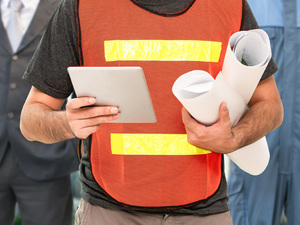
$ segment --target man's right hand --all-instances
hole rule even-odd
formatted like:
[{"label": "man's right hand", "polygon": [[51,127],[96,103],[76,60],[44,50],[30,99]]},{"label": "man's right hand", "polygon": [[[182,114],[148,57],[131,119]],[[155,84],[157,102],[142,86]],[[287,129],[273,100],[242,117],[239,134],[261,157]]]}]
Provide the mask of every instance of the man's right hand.
[{"label": "man's right hand", "polygon": [[117,107],[113,106],[95,106],[96,99],[91,97],[81,97],[72,99],[67,103],[66,108],[66,116],[70,129],[74,136],[80,139],[84,139],[99,129],[101,123],[103,123],[117,119],[120,117],[120,114]]},{"label": "man's right hand", "polygon": [[98,130],[101,123],[117,119],[121,116],[120,115],[117,107],[113,106],[95,106],[95,98],[88,97],[72,99],[66,104],[66,111],[62,111],[61,109],[65,99],[54,98],[46,94],[34,87],[32,87],[22,109],[20,124],[21,131],[25,138],[30,141],[37,141],[49,144],[72,139],[76,137],[82,139],[86,138],[91,134]]}]

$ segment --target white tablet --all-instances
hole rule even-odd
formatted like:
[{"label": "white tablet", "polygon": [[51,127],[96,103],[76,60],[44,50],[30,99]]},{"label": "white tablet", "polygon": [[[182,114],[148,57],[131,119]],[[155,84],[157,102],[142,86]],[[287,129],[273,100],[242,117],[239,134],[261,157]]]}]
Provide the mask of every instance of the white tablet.
[{"label": "white tablet", "polygon": [[120,112],[120,118],[109,122],[116,123],[152,123],[156,122],[156,118],[150,95],[143,71],[142,67],[68,67],[68,71],[77,97],[96,97],[96,105],[102,105],[104,106],[109,105],[118,107]]}]

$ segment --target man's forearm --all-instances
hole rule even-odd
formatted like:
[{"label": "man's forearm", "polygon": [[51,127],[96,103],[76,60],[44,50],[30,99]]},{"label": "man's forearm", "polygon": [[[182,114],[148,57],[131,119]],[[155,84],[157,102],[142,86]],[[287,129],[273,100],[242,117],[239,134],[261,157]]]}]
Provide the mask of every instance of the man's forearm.
[{"label": "man's forearm", "polygon": [[282,106],[281,102],[261,101],[250,108],[240,122],[236,126],[232,128],[232,132],[235,138],[239,144],[239,148],[243,147],[256,141],[270,132],[280,126],[283,118],[283,113]]},{"label": "man's forearm", "polygon": [[49,144],[67,140],[75,137],[70,129],[66,118],[65,111],[57,111],[50,108],[40,103],[36,103],[31,105],[27,107],[25,111],[23,109],[21,116],[21,120],[20,127],[22,134],[23,132],[24,137],[31,141],[37,141]]}]

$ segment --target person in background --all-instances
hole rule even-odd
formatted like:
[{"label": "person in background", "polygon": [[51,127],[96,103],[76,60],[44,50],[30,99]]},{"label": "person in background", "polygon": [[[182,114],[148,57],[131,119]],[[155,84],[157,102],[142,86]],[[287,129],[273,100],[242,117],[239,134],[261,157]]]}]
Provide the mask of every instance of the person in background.
[{"label": "person in background", "polygon": [[0,225],[11,225],[14,219],[15,209],[17,203],[23,225],[71,225],[73,205],[69,174],[78,169],[79,161],[76,152],[76,139],[49,145],[38,142],[31,142],[25,139],[19,130],[20,113],[31,85],[21,80],[28,63],[35,51],[51,16],[59,3],[59,0],[1,0],[0,21],[0,141]]},{"label": "person in background", "polygon": [[274,75],[283,104],[285,116],[282,125],[277,129],[267,135],[267,139],[270,152],[270,161],[268,166],[264,172],[258,176],[251,176],[245,173],[234,164],[232,164],[228,182],[229,205],[234,225],[279,225],[283,209],[286,217],[288,225],[293,225],[300,224],[300,195],[299,191],[300,183],[300,178],[299,174],[300,168],[300,91],[300,34],[300,1],[292,0],[248,0],[252,10],[261,28],[267,32],[270,38],[273,56],[275,61],[279,68],[278,72]]},{"label": "person in background", "polygon": [[[226,103],[220,105],[220,120],[214,125],[207,127],[196,122],[182,106],[172,93],[172,85],[180,75],[192,70],[198,69],[205,70],[215,78],[222,68],[229,37],[242,29],[252,29],[258,26],[246,1],[238,0],[217,1],[187,0],[131,0],[113,1],[105,0],[97,1],[63,0],[51,21],[40,44],[23,77],[26,81],[30,82],[33,86],[23,107],[20,124],[23,135],[28,139],[51,143],[78,137],[83,140],[84,153],[80,165],[82,188],[82,198],[74,220],[76,224],[92,225],[123,224],[129,225],[136,224],[176,224],[180,225],[205,224],[228,225],[232,224],[228,206],[227,186],[223,168],[223,153],[228,153],[257,140],[280,125],[282,118],[282,106],[273,75],[277,68],[273,60],[264,74],[249,104],[250,109],[236,127],[232,128]],[[69,101],[64,112],[60,107],[73,90],[67,70],[68,66],[141,66],[144,71],[158,121],[152,124],[138,124],[105,123],[119,118],[122,114],[116,106],[96,106],[94,97],[81,97]],[[132,155],[111,153],[114,147],[121,151],[129,148],[137,153]],[[189,152],[196,147],[212,150],[207,154],[200,151],[196,155]],[[220,46],[220,51],[214,51],[216,46]],[[202,57],[185,57],[199,55]]]}]

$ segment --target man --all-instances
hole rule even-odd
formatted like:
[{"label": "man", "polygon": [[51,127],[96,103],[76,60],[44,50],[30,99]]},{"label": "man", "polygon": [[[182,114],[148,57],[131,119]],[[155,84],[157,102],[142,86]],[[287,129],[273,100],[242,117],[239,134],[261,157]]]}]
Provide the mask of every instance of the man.
[{"label": "man", "polygon": [[78,159],[76,155],[76,143],[73,141],[63,142],[51,145],[47,145],[40,143],[27,141],[20,132],[19,123],[21,110],[31,86],[22,80],[22,76],[41,38],[43,32],[49,20],[59,3],[59,0],[24,0],[20,1],[8,0],[1,0],[0,19],[1,17],[0,31],[0,119],[0,224],[7,225],[13,224],[16,202],[18,205],[20,214],[23,225],[40,225],[45,224],[66,225],[72,223],[72,210],[73,204],[70,183],[70,173],[78,169]]},{"label": "man", "polygon": [[[83,187],[82,198],[76,217],[76,224],[232,224],[227,203],[226,183],[222,163],[222,153],[231,152],[258,139],[279,125],[282,118],[282,106],[272,74],[276,71],[276,66],[272,63],[256,90],[249,105],[249,111],[237,126],[231,129],[228,110],[224,102],[220,107],[220,121],[210,127],[206,127],[196,122],[174,97],[171,90],[174,82],[181,74],[196,69],[205,70],[215,77],[222,68],[225,52],[229,37],[242,28],[247,29],[258,27],[247,3],[237,0],[223,1],[151,1],[147,0],[131,1],[79,1],[67,0],[62,3],[52,19],[39,48],[31,62],[24,76],[33,86],[23,109],[21,123],[22,132],[27,139],[51,143],[76,137],[83,139],[84,155],[81,161],[81,179]],[[105,123],[119,118],[122,114],[116,106],[93,106],[96,100],[91,97],[75,98],[67,104],[66,111],[59,110],[63,101],[73,90],[67,71],[67,66],[141,66],[144,70],[158,121],[153,124],[133,124]],[[193,145],[211,150],[210,154],[189,155],[189,148]],[[112,155],[112,148],[134,150],[138,155]],[[216,41],[223,46],[220,52],[210,51]],[[189,60],[185,56],[199,53],[202,57]],[[166,152],[180,151],[181,155],[162,155]],[[203,41],[203,47],[197,48],[198,41]],[[219,58],[218,62],[212,62],[211,58],[215,57]],[[155,149],[156,155],[146,155]],[[186,54],[178,54],[183,48]]]},{"label": "man", "polygon": [[299,172],[300,168],[299,157],[299,136],[299,98],[300,94],[299,89],[299,77],[300,73],[298,65],[299,59],[299,16],[300,8],[299,1],[293,0],[265,0],[263,1],[249,0],[249,3],[262,29],[266,31],[270,37],[273,56],[279,68],[278,72],[274,75],[284,107],[285,117],[280,128],[267,135],[267,139],[270,152],[270,161],[268,166],[265,171],[261,175],[253,177],[246,174],[233,164],[230,172],[228,184],[229,204],[234,224],[239,225],[279,225],[281,218],[283,209],[289,225],[300,224],[299,212],[300,208],[299,190],[300,182]]}]

